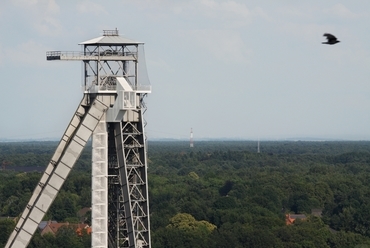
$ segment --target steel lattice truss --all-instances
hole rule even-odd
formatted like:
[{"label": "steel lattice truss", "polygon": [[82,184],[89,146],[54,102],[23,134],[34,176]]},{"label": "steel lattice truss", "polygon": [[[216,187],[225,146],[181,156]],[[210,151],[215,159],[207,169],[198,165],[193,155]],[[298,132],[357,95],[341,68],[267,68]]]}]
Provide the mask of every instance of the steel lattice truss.
[{"label": "steel lattice truss", "polygon": [[[113,123],[109,128],[110,130],[108,140],[109,147],[108,151],[109,169],[109,190],[108,201],[110,204],[109,208],[111,213],[108,225],[109,227],[109,244],[118,244],[114,247],[130,247],[128,240],[135,240],[139,243],[138,247],[148,247],[150,243],[148,209],[148,195],[147,178],[145,163],[145,152],[144,135],[142,131],[142,122],[132,123],[134,122],[122,122],[118,123]],[[116,215],[112,212],[116,210]]]}]

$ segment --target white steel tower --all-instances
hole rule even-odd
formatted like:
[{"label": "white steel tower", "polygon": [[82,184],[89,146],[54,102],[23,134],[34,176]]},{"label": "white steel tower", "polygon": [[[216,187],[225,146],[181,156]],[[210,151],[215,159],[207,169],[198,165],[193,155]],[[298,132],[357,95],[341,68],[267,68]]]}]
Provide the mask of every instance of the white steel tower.
[{"label": "white steel tower", "polygon": [[190,147],[194,147],[193,138],[193,131],[191,127],[190,138]]},{"label": "white steel tower", "polygon": [[151,90],[151,86],[143,82],[139,72],[145,65],[143,50],[143,43],[130,40],[119,35],[117,30],[105,30],[103,36],[80,43],[83,47],[83,52],[65,52],[55,51],[46,53],[47,60],[63,60],[82,61],[84,66],[84,95],[39,183],[36,187],[29,202],[7,242],[6,247],[18,248],[27,247],[38,225],[51,205],[86,144],[92,135],[92,247],[98,248],[114,247],[151,248],[150,234],[146,142],[144,131],[145,122],[143,116],[146,109],[144,98]]}]

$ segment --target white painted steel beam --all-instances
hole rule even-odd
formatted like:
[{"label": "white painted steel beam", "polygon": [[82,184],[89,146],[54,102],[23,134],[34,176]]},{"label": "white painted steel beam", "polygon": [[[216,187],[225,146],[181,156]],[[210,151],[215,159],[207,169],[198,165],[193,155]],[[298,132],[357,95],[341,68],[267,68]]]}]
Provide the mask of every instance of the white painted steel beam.
[{"label": "white painted steel beam", "polygon": [[95,248],[108,248],[108,212],[107,208],[108,204],[108,169],[107,160],[108,162],[107,153],[108,145],[107,128],[104,116],[93,133],[92,140],[92,207],[91,211],[92,223],[92,231],[91,246]]},{"label": "white painted steel beam", "polygon": [[110,103],[110,97],[101,96],[97,98],[89,105],[85,105],[87,99],[85,95],[62,138],[53,156],[31,198],[8,241],[5,248],[20,248],[27,247],[31,239],[39,224],[55,198],[86,144],[99,122],[103,117]]}]

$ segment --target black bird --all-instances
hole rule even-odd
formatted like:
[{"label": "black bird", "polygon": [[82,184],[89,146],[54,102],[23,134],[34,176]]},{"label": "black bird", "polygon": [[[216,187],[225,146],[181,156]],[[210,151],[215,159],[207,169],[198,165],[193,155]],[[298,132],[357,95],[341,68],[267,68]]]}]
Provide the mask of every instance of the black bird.
[{"label": "black bird", "polygon": [[324,33],[323,37],[324,35],[327,39],[327,41],[326,42],[322,42],[322,44],[334,45],[335,44],[341,42],[333,35],[328,33]]}]

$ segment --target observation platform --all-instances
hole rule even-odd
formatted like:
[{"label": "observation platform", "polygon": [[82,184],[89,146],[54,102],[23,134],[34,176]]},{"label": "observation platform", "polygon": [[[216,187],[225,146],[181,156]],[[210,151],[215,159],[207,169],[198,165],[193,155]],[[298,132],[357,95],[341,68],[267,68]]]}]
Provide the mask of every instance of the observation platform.
[{"label": "observation platform", "polygon": [[87,52],[65,51],[47,51],[46,56],[47,60],[67,60],[84,61],[88,60],[89,61],[133,61],[137,60],[137,53],[129,52],[118,52],[110,50],[104,50],[106,51],[98,52]]}]

